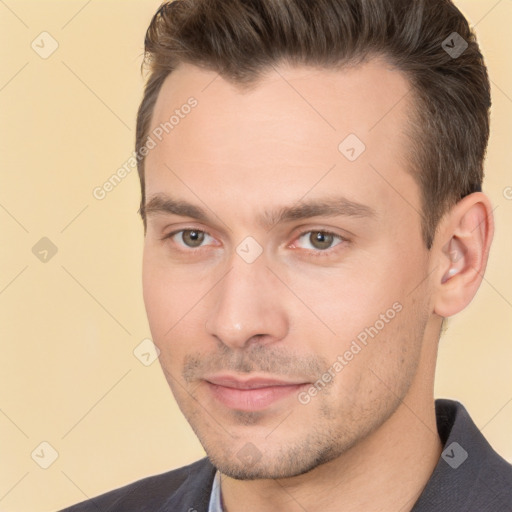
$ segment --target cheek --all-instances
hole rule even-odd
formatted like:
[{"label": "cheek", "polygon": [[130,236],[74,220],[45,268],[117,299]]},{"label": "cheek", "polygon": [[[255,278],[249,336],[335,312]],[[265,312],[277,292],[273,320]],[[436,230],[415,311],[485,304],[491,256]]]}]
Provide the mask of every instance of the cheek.
[{"label": "cheek", "polygon": [[414,379],[420,359],[424,325],[412,324],[406,320],[411,312],[407,304],[403,309],[379,332],[357,328],[353,329],[353,333],[362,332],[366,334],[364,343],[355,336],[348,335],[346,339],[340,339],[336,347],[331,347],[331,353],[328,357],[332,364],[330,373],[334,374],[331,385],[319,391],[316,407],[323,417],[343,421],[346,426],[357,430],[373,424],[376,418],[384,418],[392,412],[405,397]]},{"label": "cheek", "polygon": [[324,347],[332,351],[341,352],[348,349],[351,341],[359,337],[363,343],[377,332],[388,331],[390,323],[394,323],[404,296],[400,283],[393,280],[388,281],[386,272],[376,269],[364,271],[356,268],[344,268],[332,272],[314,276],[306,274],[294,279],[292,288],[298,297],[304,298],[303,302],[308,306],[309,312],[298,306],[299,315],[295,315],[295,319],[303,330],[316,332],[316,338],[332,339]]},{"label": "cheek", "polygon": [[348,268],[313,276],[305,274],[293,280],[294,290],[299,297],[305,297],[313,313],[295,317],[298,332],[302,332],[302,338],[312,352],[320,355],[329,362],[330,374],[334,374],[332,389],[344,395],[370,394],[383,386],[378,377],[387,382],[404,382],[409,380],[418,362],[424,330],[422,304],[418,303],[418,294],[426,294],[419,287],[414,294],[410,294],[413,287],[410,283],[414,272],[403,267],[397,257],[393,258],[379,258],[379,264],[357,263]]},{"label": "cheek", "polygon": [[186,313],[184,305],[188,302],[187,295],[188,290],[172,280],[172,274],[167,266],[163,264],[150,250],[145,249],[144,253],[142,278],[143,290],[143,296],[148,320],[154,342],[163,352],[165,342],[172,337],[181,317]]},{"label": "cheek", "polygon": [[168,367],[177,367],[187,351],[194,350],[201,339],[199,331],[204,325],[204,321],[199,316],[202,310],[201,301],[205,294],[205,280],[193,278],[189,275],[183,276],[173,270],[169,264],[162,262],[160,257],[149,250],[144,251],[142,279],[144,304],[153,341],[160,350],[160,360]]}]

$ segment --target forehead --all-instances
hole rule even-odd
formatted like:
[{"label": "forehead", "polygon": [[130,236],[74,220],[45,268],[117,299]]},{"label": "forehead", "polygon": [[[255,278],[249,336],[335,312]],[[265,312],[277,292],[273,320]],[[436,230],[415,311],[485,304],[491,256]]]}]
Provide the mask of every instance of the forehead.
[{"label": "forehead", "polygon": [[[162,139],[146,158],[146,198],[165,189],[181,190],[184,195],[210,195],[213,190],[225,200],[261,203],[283,203],[296,201],[306,194],[329,192],[338,187],[350,199],[374,204],[395,202],[405,195],[408,202],[419,209],[418,191],[408,172],[406,153],[410,142],[405,132],[412,99],[408,79],[382,59],[376,58],[362,64],[337,70],[283,65],[271,69],[251,88],[243,90],[213,72],[185,63],[167,77],[160,91],[153,114],[150,133],[160,130]],[[195,103],[194,108],[182,107],[191,103],[191,97]],[[174,114],[172,125],[168,122]]]}]

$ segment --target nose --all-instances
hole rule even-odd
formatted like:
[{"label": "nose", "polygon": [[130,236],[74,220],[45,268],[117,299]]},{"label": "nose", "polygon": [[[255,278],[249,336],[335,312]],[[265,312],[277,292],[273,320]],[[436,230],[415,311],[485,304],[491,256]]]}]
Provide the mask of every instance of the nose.
[{"label": "nose", "polygon": [[230,348],[244,348],[254,343],[265,344],[274,343],[285,338],[289,327],[289,323],[282,292],[275,277],[267,267],[266,260],[262,257],[252,263],[248,263],[234,253],[230,270],[212,292],[211,300],[214,305],[211,309],[206,322],[206,329],[209,334]]}]

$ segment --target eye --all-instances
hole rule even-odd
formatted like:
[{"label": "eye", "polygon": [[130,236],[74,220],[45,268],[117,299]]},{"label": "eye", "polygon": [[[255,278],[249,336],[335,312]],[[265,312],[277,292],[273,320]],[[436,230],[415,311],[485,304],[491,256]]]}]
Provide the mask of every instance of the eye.
[{"label": "eye", "polygon": [[325,251],[334,247],[344,241],[344,237],[326,231],[316,230],[304,233],[297,238],[299,247],[310,250],[321,251]]},{"label": "eye", "polygon": [[165,237],[173,240],[179,245],[186,248],[197,248],[202,246],[204,242],[213,239],[210,235],[203,231],[194,229],[183,229],[185,230],[176,231],[170,234]]}]

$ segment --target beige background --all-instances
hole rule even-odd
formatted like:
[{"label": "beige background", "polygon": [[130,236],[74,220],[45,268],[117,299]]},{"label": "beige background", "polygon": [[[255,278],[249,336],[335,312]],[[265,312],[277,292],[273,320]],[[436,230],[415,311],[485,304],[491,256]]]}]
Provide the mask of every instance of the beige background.
[{"label": "beige background", "polygon": [[[160,0],[123,0],[39,1],[0,0],[0,139],[1,143],[0,232],[0,337],[1,341],[0,372],[0,511],[34,512],[55,510],[148,475],[177,467],[203,456],[202,449],[177,408],[157,362],[146,367],[132,354],[136,346],[150,335],[142,300],[141,281],[142,225],[138,217],[139,183],[134,170],[102,201],[93,198],[92,189],[103,184],[132,155],[136,111],[144,83],[139,72],[145,30]],[[436,395],[456,398],[464,403],[493,446],[512,462],[512,269],[512,199],[512,174],[510,168],[512,153],[512,81],[511,50],[512,0],[466,0],[457,2],[475,27],[487,61],[493,85],[492,135],[486,167],[486,189],[495,207],[497,231],[486,277],[477,297],[466,311],[451,320],[441,343]],[[59,251],[42,263],[31,250],[42,237],[48,237]],[[50,36],[39,36],[46,30],[58,43],[58,49],[45,60],[31,47],[32,40],[40,53],[51,49]],[[50,462],[51,449],[39,443],[48,442],[59,456],[46,470],[38,465]]]}]

